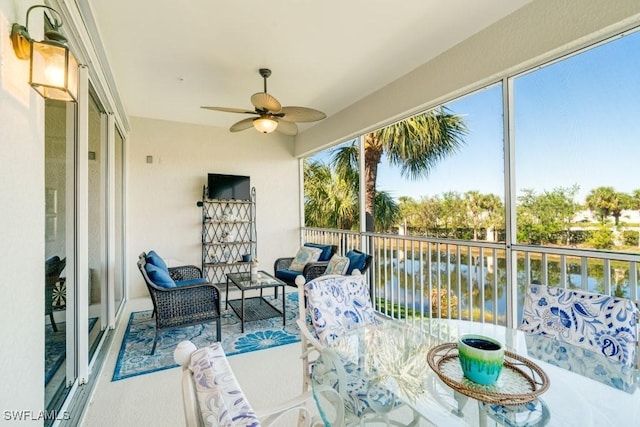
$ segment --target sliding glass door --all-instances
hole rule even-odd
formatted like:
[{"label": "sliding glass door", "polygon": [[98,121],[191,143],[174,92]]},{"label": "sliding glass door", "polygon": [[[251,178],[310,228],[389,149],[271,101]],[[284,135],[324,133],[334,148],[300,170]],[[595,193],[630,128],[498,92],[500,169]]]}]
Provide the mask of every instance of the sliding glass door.
[{"label": "sliding glass door", "polygon": [[45,408],[50,411],[59,409],[75,379],[75,352],[68,349],[75,349],[74,334],[75,315],[74,292],[73,258],[74,229],[68,225],[74,223],[75,201],[74,192],[75,138],[76,110],[74,104],[48,100],[45,104],[45,201],[45,252],[43,261],[45,266],[45,282],[43,288],[45,298],[44,313],[45,343],[44,348]]},{"label": "sliding glass door", "polygon": [[86,282],[88,299],[88,342],[89,360],[92,358],[107,323],[106,315],[107,258],[107,185],[106,181],[108,161],[107,150],[107,116],[104,111],[96,96],[90,91],[88,122],[88,262],[88,284]]}]

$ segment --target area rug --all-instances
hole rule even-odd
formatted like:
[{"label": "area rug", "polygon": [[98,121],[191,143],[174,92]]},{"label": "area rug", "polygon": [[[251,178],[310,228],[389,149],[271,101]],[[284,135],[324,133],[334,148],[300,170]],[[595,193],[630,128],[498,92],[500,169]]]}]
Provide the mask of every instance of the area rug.
[{"label": "area rug", "polygon": [[[211,323],[161,331],[154,356],[150,354],[153,344],[155,329],[155,321],[150,310],[132,313],[121,345],[112,380],[113,381],[173,368],[178,366],[173,360],[173,353],[178,343],[184,340],[191,340],[199,349],[216,341],[216,323]],[[286,325],[282,326],[282,316],[256,321],[245,322],[245,332],[241,334],[241,322],[231,308],[222,312],[221,326],[222,336],[221,342],[227,356],[275,347],[300,341],[299,330],[295,322],[298,312],[298,296],[296,292],[287,293],[285,300],[286,310]],[[265,297],[276,307],[281,308],[282,298]]]},{"label": "area rug", "polygon": [[[45,324],[45,331],[45,385],[47,385],[53,377],[63,362],[66,356],[66,322],[57,322],[56,324],[58,331],[54,332],[51,324]],[[98,319],[97,317],[89,318],[89,326],[88,330],[91,331]]]}]

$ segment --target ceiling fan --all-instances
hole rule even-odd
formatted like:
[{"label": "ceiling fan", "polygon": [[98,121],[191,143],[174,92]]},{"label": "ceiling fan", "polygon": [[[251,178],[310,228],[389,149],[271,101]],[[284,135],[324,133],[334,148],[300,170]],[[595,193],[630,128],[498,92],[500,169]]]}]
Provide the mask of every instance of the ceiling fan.
[{"label": "ceiling fan", "polygon": [[252,126],[257,130],[263,133],[269,133],[275,131],[288,135],[297,135],[298,129],[296,122],[312,122],[321,120],[325,118],[326,114],[317,110],[305,107],[289,106],[282,107],[279,101],[267,92],[267,79],[271,74],[271,69],[262,68],[258,70],[264,81],[264,92],[260,92],[256,93],[251,96],[251,102],[256,109],[252,111],[247,109],[225,107],[203,106],[201,108],[210,110],[246,114],[257,115],[257,117],[252,117],[241,120],[230,127],[230,132],[237,132],[251,128]]}]

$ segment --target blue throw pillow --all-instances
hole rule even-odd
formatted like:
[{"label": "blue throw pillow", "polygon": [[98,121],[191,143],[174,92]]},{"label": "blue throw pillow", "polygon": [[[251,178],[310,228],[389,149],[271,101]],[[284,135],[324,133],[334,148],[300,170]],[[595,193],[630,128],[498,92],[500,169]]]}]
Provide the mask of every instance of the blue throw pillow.
[{"label": "blue throw pillow", "polygon": [[56,262],[60,261],[59,255],[58,257],[57,255],[50,258],[45,261],[45,264],[54,264],[52,263]]},{"label": "blue throw pillow", "polygon": [[329,261],[332,255],[332,250],[331,245],[326,245],[311,243],[305,243],[304,246],[316,248],[321,249],[322,251],[318,259],[319,262]]},{"label": "blue throw pillow", "polygon": [[346,273],[347,275],[351,275],[354,269],[362,270],[364,268],[366,260],[366,254],[353,251],[349,251],[346,255],[347,258],[349,258],[349,266]]},{"label": "blue throw pillow", "polygon": [[155,284],[160,287],[167,288],[171,288],[176,287],[176,284],[167,271],[160,268],[150,263],[145,263],[145,270],[150,280]]},{"label": "blue throw pillow", "polygon": [[168,268],[166,264],[162,258],[153,250],[147,254],[146,258],[146,262],[151,264],[164,270],[168,272]]}]

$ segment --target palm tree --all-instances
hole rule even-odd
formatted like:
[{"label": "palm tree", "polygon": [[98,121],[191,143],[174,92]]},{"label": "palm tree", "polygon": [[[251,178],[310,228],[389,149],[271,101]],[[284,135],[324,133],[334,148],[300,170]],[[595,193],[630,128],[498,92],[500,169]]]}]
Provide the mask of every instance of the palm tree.
[{"label": "palm tree", "polygon": [[400,210],[398,205],[389,192],[383,191],[379,191],[376,193],[375,208],[375,213],[374,221],[376,229],[382,231],[389,231],[393,226],[397,224],[400,218]]},{"label": "palm tree", "polygon": [[606,221],[606,219],[611,213],[611,201],[614,197],[615,191],[613,187],[597,187],[599,188],[592,189],[586,197],[586,207],[593,212],[597,212],[603,225]]},{"label": "palm tree", "polygon": [[351,182],[344,181],[339,175],[334,173],[328,165],[316,161],[306,162],[304,169],[305,215],[305,224],[314,227],[345,229],[353,229],[358,223],[358,192]]},{"label": "palm tree", "polygon": [[[353,182],[354,177],[353,172],[345,170],[338,172],[333,170],[331,166],[317,161],[305,161],[304,174],[305,208],[305,224],[312,227],[333,228],[344,230],[351,230],[358,227],[359,219],[358,186]],[[399,219],[399,207],[389,192],[380,191],[376,196],[376,215],[375,222],[378,229],[388,231]],[[357,184],[357,168],[355,174],[355,181]]]},{"label": "palm tree", "polygon": [[633,206],[633,197],[625,193],[618,192],[617,193],[613,187],[599,187],[593,190],[586,196],[586,203],[589,209],[596,212],[600,215],[601,221],[604,225],[607,216],[613,216],[617,227],[619,220],[623,210]]},{"label": "palm tree", "polygon": [[[453,114],[445,107],[440,107],[428,112],[406,119],[365,135],[364,141],[365,147],[365,207],[367,220],[366,231],[374,231],[374,209],[378,166],[385,154],[390,165],[399,167],[403,176],[411,179],[426,178],[437,163],[444,158],[453,153],[464,143],[463,136],[468,133],[467,127],[460,116]],[[337,149],[334,158],[337,165],[351,165],[357,162],[357,146],[353,144]]]}]

